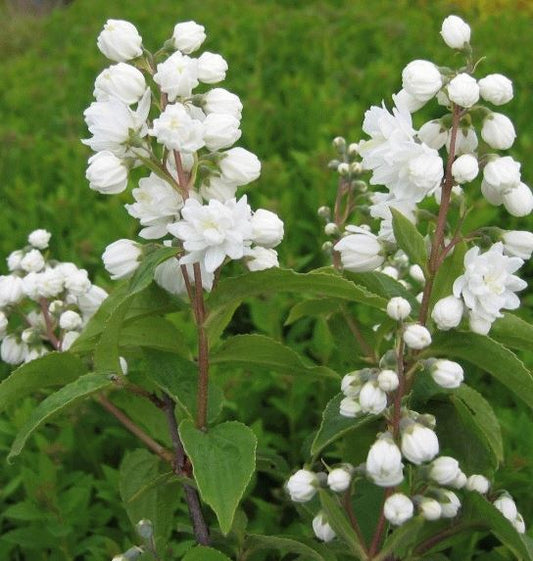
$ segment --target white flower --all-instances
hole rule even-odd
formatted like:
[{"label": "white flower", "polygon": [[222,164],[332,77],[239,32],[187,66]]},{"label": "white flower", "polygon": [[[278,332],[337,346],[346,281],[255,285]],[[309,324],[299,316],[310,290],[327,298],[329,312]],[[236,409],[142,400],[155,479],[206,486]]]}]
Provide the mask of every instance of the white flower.
[{"label": "white flower", "polygon": [[125,239],[120,239],[107,246],[102,256],[104,266],[114,280],[125,278],[131,275],[136,270],[140,263],[140,258],[142,255],[142,246],[131,240]]},{"label": "white flower", "polygon": [[409,271],[409,275],[412,279],[421,284],[425,283],[425,277],[424,273],[422,269],[418,264],[415,264],[410,266]]},{"label": "white flower", "polygon": [[396,107],[401,107],[410,113],[414,113],[424,106],[427,102],[427,100],[421,100],[415,97],[402,88],[400,91],[392,95],[393,102]]},{"label": "white flower", "polygon": [[454,15],[450,15],[444,19],[440,33],[447,46],[454,49],[464,49],[470,42],[471,31],[470,26],[459,17]]},{"label": "white flower", "polygon": [[199,84],[198,75],[198,61],[181,53],[180,51],[176,51],[163,62],[157,65],[157,72],[153,75],[154,80],[160,87],[162,91],[168,95],[168,99],[171,103],[178,97],[190,97],[193,89]]},{"label": "white flower", "polygon": [[78,306],[85,319],[87,319],[93,315],[98,309],[102,303],[108,296],[107,292],[101,288],[95,285],[91,285],[87,291],[78,296]]},{"label": "white flower", "polygon": [[434,431],[427,427],[415,422],[410,424],[403,429],[401,435],[401,450],[404,456],[413,463],[417,465],[430,461],[439,453],[439,444],[438,439]]},{"label": "white flower", "polygon": [[123,160],[114,155],[111,151],[105,150],[96,153],[88,159],[89,165],[86,171],[86,177],[89,182],[89,187],[94,190],[103,194],[116,194],[125,190],[128,182],[128,169]]},{"label": "white flower", "polygon": [[339,415],[349,418],[354,418],[362,413],[362,409],[358,399],[351,397],[346,397],[341,400],[339,411]]},{"label": "white flower", "polygon": [[424,519],[431,521],[436,520],[440,518],[442,514],[442,508],[440,503],[435,499],[427,497],[415,497],[415,501],[420,512]]},{"label": "white flower", "polygon": [[512,522],[513,525],[516,531],[521,534],[525,533],[526,528],[524,520],[521,514],[519,512],[516,517]]},{"label": "white flower", "polygon": [[24,255],[21,261],[20,265],[23,270],[27,272],[38,272],[42,270],[45,265],[45,261],[43,256],[40,251],[36,249],[32,249]]},{"label": "white flower", "polygon": [[[186,294],[187,290],[182,270],[178,260],[174,258],[165,261],[156,267],[154,274],[154,279],[157,284],[170,293],[178,296]],[[209,292],[212,287],[214,279],[213,273],[208,273],[200,262],[202,282],[202,287]],[[189,280],[193,286],[195,283],[193,265],[186,265],[187,269]]]},{"label": "white flower", "polygon": [[389,265],[384,267],[379,271],[382,273],[394,279],[394,280],[398,280],[399,276],[399,272],[398,269],[392,266]]},{"label": "white flower", "polygon": [[403,479],[403,466],[401,452],[389,433],[385,433],[372,445],[367,456],[366,463],[366,473],[376,485],[384,487],[392,487],[398,485]]},{"label": "white flower", "polygon": [[430,371],[432,377],[437,384],[443,388],[452,389],[459,387],[464,378],[464,372],[462,367],[458,363],[445,359],[438,359],[432,366]]},{"label": "white flower", "polygon": [[432,98],[439,90],[442,86],[442,78],[440,72],[434,63],[424,60],[416,60],[409,63],[402,71],[402,84],[404,89],[410,94],[421,101],[426,101]]},{"label": "white flower", "polygon": [[56,268],[49,268],[42,272],[38,273],[31,272],[23,280],[23,287],[27,296],[34,300],[38,300],[41,298],[50,298],[58,296],[64,289],[65,283],[65,279],[62,273]]},{"label": "white flower", "polygon": [[295,502],[307,502],[313,498],[317,491],[319,484],[319,479],[316,473],[305,469],[301,469],[291,476],[287,482],[286,487],[290,495],[291,500]]},{"label": "white flower", "polygon": [[219,162],[219,166],[224,180],[230,182],[234,183],[238,186],[246,185],[259,177],[261,169],[261,164],[256,155],[240,147],[235,147],[223,152],[223,156]]},{"label": "white flower", "polygon": [[454,161],[452,165],[452,174],[455,181],[460,184],[471,181],[477,177],[479,170],[478,162],[476,157],[470,154],[463,154]]},{"label": "white flower", "polygon": [[341,390],[344,395],[348,397],[355,398],[359,396],[362,386],[362,380],[360,376],[358,371],[347,374],[342,378],[341,385]]},{"label": "white flower", "polygon": [[8,320],[4,312],[0,311],[0,339],[2,339],[6,336],[8,324]]},{"label": "white flower", "polygon": [[139,188],[133,189],[132,193],[136,203],[124,205],[130,215],[138,219],[144,228],[140,231],[139,235],[146,239],[157,239],[167,235],[167,225],[177,220],[179,216],[179,212],[183,205],[183,200],[180,194],[167,182],[152,172],[149,177],[142,178],[139,182]]},{"label": "white flower", "polygon": [[431,148],[438,150],[444,146],[447,140],[449,132],[439,120],[433,120],[425,123],[419,130],[417,134],[418,138],[424,143]]},{"label": "white flower", "polygon": [[312,524],[313,530],[317,538],[322,541],[327,543],[333,540],[336,536],[334,531],[329,524],[326,516],[324,512],[320,511],[313,519]]},{"label": "white flower", "polygon": [[501,494],[493,503],[496,508],[504,515],[504,517],[511,521],[515,519],[518,513],[516,505],[513,499],[507,494]]},{"label": "white flower", "polygon": [[80,331],[68,331],[64,333],[61,343],[61,350],[63,351],[67,351],[73,344],[80,335]]},{"label": "white flower", "polygon": [[226,181],[220,177],[212,176],[207,179],[207,182],[202,184],[200,188],[200,195],[206,200],[216,199],[223,202],[236,197],[237,184]]},{"label": "white flower", "polygon": [[457,327],[460,323],[463,315],[464,307],[462,300],[452,295],[450,295],[437,301],[432,311],[431,316],[435,322],[439,330],[445,331]]},{"label": "white flower", "polygon": [[411,324],[406,326],[403,333],[403,339],[405,343],[409,348],[419,350],[425,348],[431,344],[431,336],[428,330],[423,326],[419,324]]},{"label": "white flower", "polygon": [[147,134],[146,121],[150,107],[150,90],[147,90],[135,111],[131,109],[125,104],[114,98],[104,102],[93,102],[84,112],[85,121],[89,130],[93,136],[89,139],[81,140],[95,152],[108,150],[112,152],[119,158],[133,153],[129,146],[136,143]]},{"label": "white flower", "polygon": [[71,310],[67,310],[60,315],[59,321],[59,325],[61,329],[70,330],[75,330],[79,329],[82,325],[82,319],[80,315],[76,312]]},{"label": "white flower", "polygon": [[[90,280],[89,280],[87,271],[83,269],[79,269],[72,264],[63,263],[55,268],[55,270],[59,270],[63,275],[65,287],[70,293],[78,298],[85,295],[90,291],[92,286]],[[72,265],[72,267],[65,267],[65,265]]]},{"label": "white flower", "polygon": [[207,116],[203,122],[204,131],[203,132],[203,138],[206,146],[210,151],[214,151],[231,146],[241,137],[240,123],[238,119],[228,114],[212,113]]},{"label": "white flower", "polygon": [[398,375],[394,370],[384,369],[386,370],[381,370],[377,377],[377,381],[380,389],[385,392],[390,392],[396,390],[399,384],[399,380]]},{"label": "white flower", "polygon": [[504,193],[512,190],[520,185],[521,175],[520,170],[521,164],[508,155],[504,157],[496,158],[488,162],[483,171],[483,180],[481,188],[483,194],[490,203],[496,205],[502,204]]},{"label": "white flower", "polygon": [[143,73],[133,66],[122,62],[104,69],[96,78],[93,94],[97,101],[107,101],[111,98],[116,98],[123,103],[130,105],[138,102],[143,96],[146,90],[146,82]]},{"label": "white flower", "polygon": [[97,45],[99,49],[108,59],[119,62],[129,60],[138,57],[142,55],[142,39],[134,25],[127,21],[110,19],[106,23],[97,40]]},{"label": "white flower", "polygon": [[502,316],[501,309],[515,309],[519,307],[520,302],[515,292],[525,288],[527,283],[513,274],[523,263],[522,259],[515,257],[509,257],[503,254],[503,244],[499,242],[492,246],[489,250],[480,255],[480,247],[473,247],[465,255],[464,261],[465,273],[456,279],[453,286],[453,292],[456,297],[461,297],[470,313],[471,328],[478,333],[487,334],[494,319]]},{"label": "white flower", "polygon": [[469,491],[473,491],[477,492],[481,494],[486,494],[490,487],[490,483],[488,479],[482,475],[476,474],[470,476],[467,481],[466,487]]},{"label": "white flower", "polygon": [[398,321],[403,320],[407,318],[411,312],[411,306],[409,302],[404,298],[400,297],[394,297],[389,300],[386,307],[387,314],[390,318]]},{"label": "white flower", "polygon": [[410,498],[401,493],[395,493],[386,499],[383,509],[385,517],[391,524],[399,526],[403,524],[413,516],[414,512],[414,505]]},{"label": "white flower", "polygon": [[251,220],[252,232],[252,238],[255,243],[266,248],[272,248],[277,246],[283,238],[284,232],[284,224],[276,214],[270,211],[263,209],[258,209],[253,215]]},{"label": "white flower", "polygon": [[449,485],[461,472],[458,461],[455,458],[447,456],[440,456],[432,462],[429,473],[429,477],[434,481],[440,485]]},{"label": "white flower", "polygon": [[182,22],[175,25],[172,37],[172,41],[175,48],[184,53],[188,54],[195,51],[199,48],[206,38],[205,27],[193,21],[188,21],[186,22]]},{"label": "white flower", "polygon": [[15,365],[21,364],[25,359],[29,351],[27,344],[18,340],[15,335],[7,335],[2,341],[0,348],[0,356],[3,361],[8,364]]},{"label": "white flower", "polygon": [[502,105],[510,101],[513,97],[513,84],[508,78],[500,74],[491,74],[479,80],[478,83],[480,90],[481,97],[485,100],[495,105]]},{"label": "white flower", "polygon": [[521,217],[528,216],[533,209],[533,195],[530,188],[525,184],[521,182],[515,187],[504,192],[502,196],[502,202],[508,212],[515,217]]},{"label": "white flower", "polygon": [[[471,154],[475,152],[478,146],[478,139],[474,127],[462,127],[457,131],[455,146],[455,155],[459,156],[463,154]],[[446,143],[446,147],[448,152],[450,151],[451,139],[452,134],[449,134]]]},{"label": "white flower", "polygon": [[245,195],[237,202],[234,198],[224,203],[212,199],[205,206],[190,197],[186,202],[181,212],[182,220],[168,226],[169,232],[183,241],[183,247],[189,253],[180,259],[180,263],[186,263],[203,262],[206,270],[213,273],[223,262],[226,256],[232,259],[240,259],[244,256],[245,248],[250,247],[252,234],[251,217],[251,211]]},{"label": "white flower", "polygon": [[212,53],[205,51],[198,59],[198,78],[202,83],[211,84],[217,83],[225,79],[228,68],[228,65],[224,58],[219,54]]},{"label": "white flower", "polygon": [[355,226],[347,226],[347,230],[352,233],[344,237],[334,246],[334,250],[340,252],[343,266],[346,270],[354,272],[365,272],[372,271],[383,264],[385,257],[381,254],[383,250],[381,243],[375,235],[365,229]]},{"label": "white flower", "polygon": [[455,493],[451,491],[447,490],[442,490],[441,494],[441,498],[439,501],[442,511],[442,518],[452,518],[456,516],[459,510],[461,505],[460,501]]},{"label": "white flower", "polygon": [[18,303],[24,296],[23,287],[23,282],[20,277],[12,275],[0,275],[0,308],[3,308],[12,304]]},{"label": "white flower", "polygon": [[461,73],[454,77],[449,83],[447,87],[447,93],[450,100],[461,107],[468,108],[472,107],[479,99],[479,87],[475,79],[466,73]]},{"label": "white flower", "polygon": [[524,260],[529,260],[533,252],[533,232],[527,231],[507,231],[502,235],[502,239],[504,246],[504,252],[508,255],[518,257]]},{"label": "white flower", "polygon": [[374,414],[376,415],[382,412],[387,406],[387,394],[381,389],[376,381],[367,381],[362,387],[359,396],[359,401],[362,411]]},{"label": "white flower", "polygon": [[332,491],[340,493],[346,491],[350,486],[352,476],[354,469],[351,464],[346,463],[341,466],[337,468],[332,469],[329,473],[327,479],[327,484]]},{"label": "white flower", "polygon": [[457,475],[454,479],[454,480],[447,485],[456,489],[461,489],[466,486],[467,482],[467,477],[461,470]]},{"label": "white flower", "polygon": [[20,264],[25,252],[21,250],[16,250],[11,252],[7,258],[7,263],[9,271],[13,272],[21,269]]},{"label": "white flower", "polygon": [[226,114],[230,115],[240,120],[243,106],[238,96],[222,88],[213,88],[204,95],[202,102],[202,107],[207,114],[213,113]]},{"label": "white flower", "polygon": [[257,271],[264,270],[276,267],[279,267],[278,256],[276,250],[259,246],[257,246],[246,251],[246,266],[251,271]]},{"label": "white flower", "polygon": [[180,103],[177,103],[168,105],[158,118],[154,119],[152,129],[149,130],[149,134],[156,137],[158,142],[170,149],[188,153],[197,151],[205,145],[203,137],[204,128],[201,121],[191,118],[184,105]]},{"label": "white flower", "polygon": [[491,113],[484,119],[481,134],[484,141],[492,148],[502,150],[509,149],[513,144],[516,137],[516,133],[512,122],[507,116],[500,113]]},{"label": "white flower", "polygon": [[46,249],[48,246],[51,237],[51,233],[44,229],[37,229],[29,234],[28,241],[30,245],[37,249]]}]

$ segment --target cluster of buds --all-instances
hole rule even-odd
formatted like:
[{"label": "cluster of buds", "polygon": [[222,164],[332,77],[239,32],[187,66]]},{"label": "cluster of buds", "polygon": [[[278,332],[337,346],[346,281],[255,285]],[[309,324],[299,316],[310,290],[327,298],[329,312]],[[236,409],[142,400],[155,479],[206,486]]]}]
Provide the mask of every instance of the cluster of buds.
[{"label": "cluster of buds", "polygon": [[[135,202],[125,205],[129,214],[140,221],[140,237],[149,240],[161,240],[164,245],[176,247],[178,258],[161,263],[154,278],[164,288],[177,295],[185,292],[184,269],[194,284],[193,264],[199,263],[204,289],[211,290],[215,273],[226,259],[243,260],[250,270],[260,270],[278,266],[276,248],[283,236],[283,223],[275,213],[262,209],[253,212],[244,196],[236,198],[237,189],[257,179],[262,166],[255,155],[241,147],[232,147],[241,137],[240,125],[242,106],[238,96],[220,87],[211,87],[225,79],[228,65],[221,55],[205,51],[198,58],[190,55],[199,49],[206,37],[204,27],[192,21],[175,24],[172,36],[158,52],[150,53],[142,43],[142,39],[134,25],[123,20],[108,20],[98,38],[98,47],[105,56],[116,63],[104,70],[95,81],[94,95],[96,100],[83,114],[92,137],[83,141],[96,152],[89,160],[86,176],[92,189],[104,194],[119,193],[127,189],[129,170],[142,164],[152,172],[131,191]],[[111,244],[104,254],[104,265],[114,279],[127,277],[136,269],[144,254],[143,245],[124,239]]]},{"label": "cluster of buds", "polygon": [[48,247],[51,235],[47,230],[40,229],[32,232],[28,238],[28,244],[21,249],[13,251],[6,260],[10,274],[0,276],[0,359],[9,364],[16,365],[33,360],[53,350],[67,350],[79,335],[84,326],[108,295],[104,290],[90,282],[86,269],[80,269],[72,263],[61,263],[50,258]]}]

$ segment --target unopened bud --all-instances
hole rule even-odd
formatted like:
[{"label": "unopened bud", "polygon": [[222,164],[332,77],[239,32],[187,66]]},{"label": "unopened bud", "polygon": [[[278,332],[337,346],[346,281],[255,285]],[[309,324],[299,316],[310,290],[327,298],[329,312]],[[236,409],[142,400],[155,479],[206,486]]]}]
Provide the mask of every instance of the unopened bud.
[{"label": "unopened bud", "polygon": [[340,150],[344,150],[346,146],[346,141],[343,137],[339,136],[338,136],[333,139],[333,146]]},{"label": "unopened bud", "polygon": [[331,236],[335,235],[339,233],[338,225],[332,222],[328,222],[330,223],[327,223],[324,229],[326,235]]},{"label": "unopened bud", "polygon": [[327,206],[320,206],[317,212],[318,216],[322,218],[329,219],[329,218],[331,214],[331,209]]},{"label": "unopened bud", "polygon": [[147,519],[141,519],[136,525],[136,529],[137,533],[142,539],[147,540],[151,540],[153,536],[153,526],[151,521]]},{"label": "unopened bud", "polygon": [[338,173],[342,176],[347,176],[350,172],[350,165],[344,162],[342,163],[340,163],[337,168]]}]

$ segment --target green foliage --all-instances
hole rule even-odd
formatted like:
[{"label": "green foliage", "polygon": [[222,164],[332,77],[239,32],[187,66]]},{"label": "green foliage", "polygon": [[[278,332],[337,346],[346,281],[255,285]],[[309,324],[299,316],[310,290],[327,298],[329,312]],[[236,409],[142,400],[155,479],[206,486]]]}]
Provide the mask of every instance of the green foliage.
[{"label": "green foliage", "polygon": [[423,237],[419,232],[415,225],[400,212],[395,209],[391,209],[392,217],[393,231],[399,247],[405,252],[410,259],[412,263],[417,264],[424,269],[427,262],[427,256],[426,245]]}]

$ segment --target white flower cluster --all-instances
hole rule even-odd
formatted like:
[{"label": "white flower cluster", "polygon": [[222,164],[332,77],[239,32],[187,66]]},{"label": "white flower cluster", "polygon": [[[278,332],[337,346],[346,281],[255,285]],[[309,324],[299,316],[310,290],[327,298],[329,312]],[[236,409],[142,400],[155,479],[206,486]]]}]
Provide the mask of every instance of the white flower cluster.
[{"label": "white flower cluster", "polygon": [[53,350],[67,350],[79,335],[80,331],[107,296],[106,292],[89,280],[87,271],[67,262],[62,263],[49,258],[47,250],[51,234],[44,229],[32,231],[28,238],[28,245],[21,249],[13,251],[6,260],[10,274],[0,276],[0,354],[2,361],[14,365],[33,360]]},{"label": "white flower cluster", "polygon": [[[94,95],[96,99],[85,112],[85,120],[92,137],[84,142],[96,152],[89,160],[86,176],[92,189],[104,194],[117,194],[127,189],[129,169],[145,164],[151,171],[132,191],[134,202],[125,205],[128,213],[139,221],[142,228],[139,235],[148,240],[163,240],[163,244],[175,246],[181,257],[161,263],[156,272],[156,282],[174,294],[186,292],[181,265],[186,266],[193,283],[192,264],[199,263],[202,273],[202,284],[207,291],[211,288],[215,272],[226,259],[243,259],[250,270],[254,271],[279,266],[275,248],[283,238],[283,223],[274,213],[263,209],[253,212],[245,197],[236,198],[237,189],[257,179],[262,166],[254,154],[240,147],[231,147],[241,136],[240,125],[242,106],[238,96],[220,87],[206,88],[224,80],[228,66],[222,55],[206,52],[197,57],[189,56],[199,49],[206,37],[204,27],[192,21],[176,24],[171,39],[153,56],[144,49],[141,37],[133,24],[120,20],[108,20],[98,38],[98,47],[106,57],[117,63],[104,70],[95,80]],[[107,248],[103,257],[106,268],[115,279],[127,277],[136,269],[143,256],[142,246],[131,240],[118,240]],[[152,92],[150,85],[153,81],[158,91]]]}]

